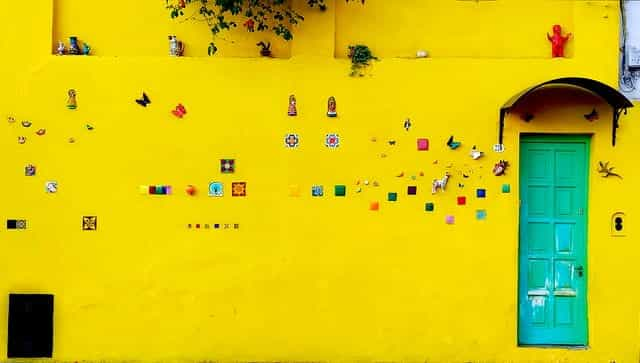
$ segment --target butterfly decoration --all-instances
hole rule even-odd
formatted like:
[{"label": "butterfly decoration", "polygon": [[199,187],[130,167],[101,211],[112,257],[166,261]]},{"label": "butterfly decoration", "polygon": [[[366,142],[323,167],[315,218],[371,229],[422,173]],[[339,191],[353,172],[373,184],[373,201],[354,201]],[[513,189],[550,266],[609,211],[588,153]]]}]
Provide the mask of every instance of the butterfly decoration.
[{"label": "butterfly decoration", "polygon": [[86,124],[86,126],[85,126],[87,130],[91,131],[94,130],[94,126],[93,126],[90,124]]},{"label": "butterfly decoration", "polygon": [[457,149],[462,143],[458,141],[454,141],[454,137],[453,135],[448,139],[447,143],[447,147],[448,145],[450,149],[453,150]]},{"label": "butterfly decoration", "polygon": [[500,160],[499,162],[495,164],[493,170],[492,170],[494,175],[496,176],[500,176],[504,175],[509,164],[508,162],[504,160]]},{"label": "butterfly decoration", "polygon": [[46,131],[46,129],[42,129],[44,128],[37,130],[36,133],[38,136],[42,136],[45,135]]},{"label": "butterfly decoration", "polygon": [[31,127],[32,123],[29,121],[23,121],[22,120],[21,125],[26,128]]},{"label": "butterfly decoration", "polygon": [[75,143],[75,138],[71,137],[69,139],[68,137],[68,142],[71,143]]},{"label": "butterfly decoration", "polygon": [[170,112],[175,116],[179,118],[183,118],[183,116],[187,113],[186,109],[182,104],[178,104],[175,109]]},{"label": "butterfly decoration", "polygon": [[398,177],[404,177],[405,173],[403,172],[402,172],[397,175],[395,176]]},{"label": "butterfly decoration", "polygon": [[389,140],[388,143],[389,145],[394,146],[396,145],[396,141],[394,140]]},{"label": "butterfly decoration", "polygon": [[470,154],[470,155],[473,160],[477,160],[481,158],[484,154],[484,152],[478,150],[476,146],[477,145],[474,145]]},{"label": "butterfly decoration", "polygon": [[534,115],[528,112],[526,112],[521,115],[521,119],[526,122],[529,122],[534,119]]},{"label": "butterfly decoration", "polygon": [[599,163],[599,168],[598,172],[602,174],[601,176],[606,178],[610,176],[618,177],[618,178],[622,179],[622,176],[612,171],[616,168],[614,167],[609,167],[609,162],[604,162],[604,164],[601,160]]},{"label": "butterfly decoration", "polygon": [[412,125],[411,121],[408,117],[404,122],[403,126],[406,131],[409,131]]},{"label": "butterfly decoration", "polygon": [[146,107],[151,103],[151,102],[149,98],[145,92],[142,93],[142,98],[140,99],[136,99],[135,102],[141,106]]},{"label": "butterfly decoration", "polygon": [[585,119],[591,122],[592,122],[599,119],[599,115],[596,109],[594,107],[593,109],[589,114],[585,114],[583,115]]}]

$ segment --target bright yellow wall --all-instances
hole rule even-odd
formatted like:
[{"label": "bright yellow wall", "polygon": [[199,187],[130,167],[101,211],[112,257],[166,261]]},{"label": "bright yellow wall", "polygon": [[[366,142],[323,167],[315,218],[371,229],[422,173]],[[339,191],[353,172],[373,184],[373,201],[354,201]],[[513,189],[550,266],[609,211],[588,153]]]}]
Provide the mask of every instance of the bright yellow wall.
[{"label": "bright yellow wall", "polygon": [[[549,3],[517,13],[515,2],[447,4],[427,0],[423,34],[450,15],[460,38],[477,11],[490,20],[498,14],[539,22],[537,44],[530,29],[513,30],[513,20],[506,21],[510,47],[496,49],[485,40],[505,30],[502,22],[489,23],[478,38],[484,42],[468,49],[426,36],[395,42],[415,32],[403,29],[396,38],[382,34],[374,50],[384,56],[364,78],[350,78],[348,60],[333,58],[334,33],[339,50],[347,43],[343,10],[356,25],[390,15],[381,0],[343,7],[340,1],[325,14],[311,13],[291,44],[291,60],[192,57],[180,59],[165,57],[167,27],[191,33],[190,49],[209,43],[190,26],[169,24],[162,8],[145,17],[142,30],[138,12],[124,13],[119,27],[99,15],[106,5],[60,0],[53,15],[49,2],[11,3],[0,24],[8,31],[29,20],[33,27],[20,26],[23,35],[6,37],[2,106],[7,114],[33,121],[25,146],[15,141],[26,130],[17,124],[0,126],[0,149],[5,161],[0,186],[0,219],[28,218],[28,231],[0,231],[4,263],[0,265],[0,293],[39,292],[55,294],[54,360],[225,361],[425,361],[442,362],[495,361],[632,362],[640,352],[637,260],[640,254],[633,225],[637,211],[638,169],[634,167],[635,141],[640,130],[635,112],[623,118],[618,147],[610,147],[610,122],[604,105],[585,97],[550,94],[529,101],[550,103],[529,125],[515,119],[507,119],[504,156],[489,151],[497,139],[498,108],[515,93],[531,85],[563,75],[585,76],[616,85],[618,25],[617,1],[560,2],[561,16],[576,37],[570,59],[547,59],[544,32],[553,24]],[[589,224],[589,349],[583,350],[517,348],[518,133],[532,131],[592,133]],[[51,57],[52,28],[54,34],[86,33],[99,57]],[[403,54],[428,37],[435,59],[415,60],[385,57]],[[627,213],[628,238],[609,237],[610,214],[620,210]],[[431,197],[430,180],[441,176],[450,162],[455,170],[448,192]],[[138,195],[139,184],[172,184],[176,193],[166,198]],[[625,179],[601,179],[594,168],[598,160],[611,160]],[[187,230],[187,223],[240,223],[239,231]],[[228,195],[219,200],[205,196],[208,181],[224,181]],[[339,132],[343,139],[339,150],[326,150],[322,141],[326,132]],[[233,180],[248,182],[247,198],[231,198],[228,187]],[[220,158],[236,158],[239,170],[233,175],[219,175]],[[505,177],[493,177],[489,169],[501,157],[513,164]],[[299,132],[302,144],[298,150],[285,150],[282,137],[288,132]],[[99,231],[81,232],[82,215],[98,215]],[[79,108],[70,112],[65,106],[67,89],[77,89]],[[329,95],[337,97],[339,119],[324,116]],[[602,119],[590,125],[580,117],[596,103]],[[287,96],[297,95],[299,117],[286,117]],[[464,142],[462,149],[449,152],[444,143],[451,133]],[[154,102],[145,110],[132,102],[144,89]],[[179,101],[185,104],[188,115],[180,121],[168,113]],[[474,143],[488,154],[484,159],[472,162],[467,153]],[[59,180],[61,190],[52,196],[43,193],[45,180]],[[355,194],[356,180],[379,181],[380,185]],[[430,138],[431,151],[415,152],[416,137]],[[323,183],[327,197],[312,200],[309,188]],[[331,197],[334,184],[347,184],[347,198]],[[38,176],[29,179],[23,175],[25,163],[38,166]],[[197,185],[202,193],[192,198],[182,192],[187,183]],[[0,356],[6,356],[6,329],[0,329]],[[456,187],[468,167],[475,171],[462,189]],[[387,192],[398,191],[400,200],[392,205],[384,200]],[[486,201],[474,198],[476,186],[488,189]],[[475,221],[475,209],[487,209],[488,221]],[[300,185],[302,197],[288,197],[290,185]],[[418,196],[406,197],[406,186],[417,184]],[[436,202],[436,213],[424,213],[426,201]],[[406,116],[415,124],[409,133],[401,127]],[[467,195],[468,206],[456,206],[457,195]],[[381,201],[379,213],[367,210],[371,201]],[[455,226],[444,225],[446,214],[456,215]],[[500,194],[502,183],[511,183],[512,194]],[[124,38],[140,44],[140,54],[134,44],[118,45]],[[80,20],[82,8],[98,11]],[[41,126],[48,130],[42,138],[32,134]],[[0,316],[7,316],[6,300],[0,306]],[[409,177],[422,171],[426,175],[413,182]],[[86,122],[96,126],[91,133],[83,128]],[[398,140],[394,148],[384,143],[389,139]],[[561,96],[568,107],[556,107]],[[528,33],[530,48],[521,43]]]}]

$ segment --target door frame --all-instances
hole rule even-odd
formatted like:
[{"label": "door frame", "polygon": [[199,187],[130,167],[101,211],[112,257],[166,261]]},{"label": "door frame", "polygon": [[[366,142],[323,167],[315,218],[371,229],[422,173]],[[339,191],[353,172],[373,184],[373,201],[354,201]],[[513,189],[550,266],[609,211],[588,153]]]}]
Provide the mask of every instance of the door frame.
[{"label": "door frame", "polygon": [[[593,135],[584,133],[576,134],[548,133],[520,133],[518,137],[518,225],[517,238],[518,242],[517,251],[517,270],[516,303],[517,307],[516,312],[516,343],[518,348],[554,348],[577,349],[588,349],[590,340],[589,317],[589,235],[590,181],[590,169],[591,143]],[[584,216],[585,220],[584,227],[585,270],[584,274],[585,282],[584,290],[585,300],[585,318],[586,340],[584,345],[554,344],[524,344],[520,343],[520,285],[521,233],[521,198],[520,194],[522,190],[521,177],[522,152],[521,147],[524,139],[530,142],[539,143],[573,143],[580,142],[585,144],[585,199]]]}]

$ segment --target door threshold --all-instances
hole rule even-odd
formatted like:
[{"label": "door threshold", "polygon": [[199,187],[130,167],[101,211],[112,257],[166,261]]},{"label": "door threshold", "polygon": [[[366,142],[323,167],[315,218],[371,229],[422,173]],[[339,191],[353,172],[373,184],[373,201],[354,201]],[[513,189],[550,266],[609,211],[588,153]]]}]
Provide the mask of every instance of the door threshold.
[{"label": "door threshold", "polygon": [[534,348],[551,349],[555,349],[578,350],[585,350],[589,349],[589,345],[566,345],[560,344],[556,345],[550,344],[519,344],[518,347],[521,348]]}]

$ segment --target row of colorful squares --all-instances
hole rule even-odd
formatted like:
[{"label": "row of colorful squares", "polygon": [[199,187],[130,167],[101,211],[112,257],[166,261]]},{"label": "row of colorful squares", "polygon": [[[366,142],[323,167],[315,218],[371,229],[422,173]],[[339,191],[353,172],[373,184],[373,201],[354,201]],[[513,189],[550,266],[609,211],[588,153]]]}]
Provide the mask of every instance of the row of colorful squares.
[{"label": "row of colorful squares", "polygon": [[[284,139],[284,143],[286,147],[291,148],[297,148],[300,144],[300,138],[299,134],[290,133],[285,135]],[[335,133],[325,134],[324,142],[326,147],[331,148],[336,148],[340,146],[340,136]],[[429,140],[425,138],[417,138],[417,151],[429,151]],[[483,153],[477,151],[474,146],[474,150],[472,156],[474,159],[478,159]],[[395,141],[390,141],[390,145],[395,145]]]},{"label": "row of colorful squares", "polygon": [[[27,220],[21,219],[7,219],[6,224],[6,228],[9,230],[27,230]],[[92,231],[97,230],[97,216],[82,216],[82,229],[85,230]]]},{"label": "row of colorful squares", "polygon": [[[174,189],[168,185],[154,185],[150,186],[144,185],[139,187],[140,194],[159,195],[171,195]],[[224,196],[224,184],[221,182],[210,182],[208,190],[208,195],[212,197],[220,197]],[[246,196],[246,182],[232,182],[232,196],[237,197]],[[324,186],[320,185],[313,185],[311,188],[311,196],[316,197],[324,197]],[[345,197],[348,189],[345,185],[334,185],[334,195],[338,197]],[[290,196],[295,197],[300,197],[300,188],[297,186],[290,186]],[[486,189],[480,188],[476,190],[476,198],[486,198],[487,194]],[[198,193],[194,185],[189,185],[185,190],[187,194],[192,196]],[[417,195],[418,186],[407,186],[407,195]],[[387,201],[397,201],[398,196],[398,192],[389,192]],[[510,193],[511,189],[510,184],[503,184],[501,189],[503,193]],[[458,197],[459,205],[461,200],[467,197]],[[360,192],[362,188],[358,188],[355,192]]]},{"label": "row of colorful squares", "polygon": [[192,224],[191,223],[187,224],[187,229],[236,229],[236,230],[240,228],[240,225],[236,223],[237,224],[227,224],[229,223],[223,224],[216,223],[214,224]]}]

